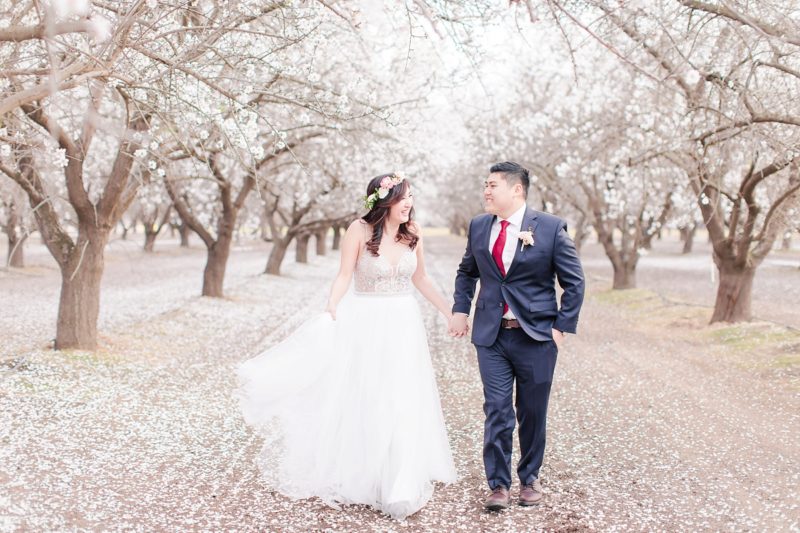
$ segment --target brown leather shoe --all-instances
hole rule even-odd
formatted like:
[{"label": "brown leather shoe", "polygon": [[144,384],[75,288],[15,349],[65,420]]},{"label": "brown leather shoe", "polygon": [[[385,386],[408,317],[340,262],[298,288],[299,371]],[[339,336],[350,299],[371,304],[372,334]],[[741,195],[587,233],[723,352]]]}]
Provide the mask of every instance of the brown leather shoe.
[{"label": "brown leather shoe", "polygon": [[487,498],[484,505],[487,510],[494,511],[500,511],[507,508],[510,503],[509,491],[504,487],[498,485]]},{"label": "brown leather shoe", "polygon": [[543,494],[540,482],[537,478],[532,484],[522,486],[520,490],[519,501],[519,506],[532,506],[537,505],[543,500]]}]

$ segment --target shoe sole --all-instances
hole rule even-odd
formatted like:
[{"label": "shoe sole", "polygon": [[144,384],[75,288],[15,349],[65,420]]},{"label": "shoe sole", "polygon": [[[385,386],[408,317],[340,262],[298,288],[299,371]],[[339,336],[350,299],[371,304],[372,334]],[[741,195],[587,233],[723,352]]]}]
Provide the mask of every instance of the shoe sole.
[{"label": "shoe sole", "polygon": [[499,504],[489,504],[484,506],[486,510],[492,511],[495,512],[501,511],[506,509],[510,506],[507,504],[501,504],[497,503]]},{"label": "shoe sole", "polygon": [[536,506],[540,504],[541,502],[541,500],[533,502],[527,502],[519,501],[519,506],[528,507]]}]

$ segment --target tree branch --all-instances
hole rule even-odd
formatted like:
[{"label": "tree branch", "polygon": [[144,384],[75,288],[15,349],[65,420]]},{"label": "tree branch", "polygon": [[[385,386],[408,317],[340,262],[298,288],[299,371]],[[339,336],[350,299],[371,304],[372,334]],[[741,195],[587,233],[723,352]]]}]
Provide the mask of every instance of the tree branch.
[{"label": "tree branch", "polygon": [[796,46],[800,46],[800,37],[787,33],[787,31],[762,21],[754,19],[750,17],[735,11],[724,2],[720,5],[711,4],[697,0],[678,0],[678,2],[688,8],[724,17],[730,20],[749,27],[763,34],[780,39]]},{"label": "tree branch", "polygon": [[0,29],[0,42],[21,42],[29,40],[49,38],[59,35],[70,33],[81,33],[88,32],[91,26],[89,20],[79,20],[77,21],[70,21],[53,24],[41,24],[34,26],[16,26]]},{"label": "tree branch", "polygon": [[215,240],[212,236],[192,213],[186,202],[180,198],[174,188],[174,185],[171,179],[165,177],[164,182],[167,192],[182,221],[194,231],[203,241],[205,245],[209,248],[214,245]]}]

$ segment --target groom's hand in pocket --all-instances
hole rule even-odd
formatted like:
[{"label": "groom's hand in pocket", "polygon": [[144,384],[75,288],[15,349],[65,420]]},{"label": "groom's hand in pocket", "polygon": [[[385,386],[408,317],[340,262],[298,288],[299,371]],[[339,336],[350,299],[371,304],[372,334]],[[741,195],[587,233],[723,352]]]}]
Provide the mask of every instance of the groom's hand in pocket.
[{"label": "groom's hand in pocket", "polygon": [[552,329],[552,337],[558,349],[560,350],[563,344],[565,338],[565,334],[561,331],[556,329]]},{"label": "groom's hand in pocket", "polygon": [[461,337],[465,336],[468,332],[469,328],[467,322],[468,315],[461,313],[453,313],[449,325],[449,334],[454,337]]}]

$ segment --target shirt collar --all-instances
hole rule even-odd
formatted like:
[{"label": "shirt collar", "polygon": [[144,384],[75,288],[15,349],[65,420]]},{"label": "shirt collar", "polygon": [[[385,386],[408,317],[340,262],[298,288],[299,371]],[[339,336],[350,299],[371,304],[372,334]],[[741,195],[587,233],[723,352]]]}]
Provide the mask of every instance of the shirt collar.
[{"label": "shirt collar", "polygon": [[[521,227],[521,226],[527,206],[525,203],[519,209],[508,218],[506,219],[510,224],[516,227]],[[502,220],[499,216],[498,218],[498,224]]]}]

